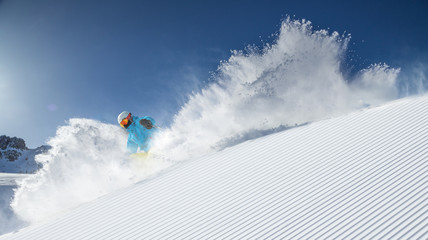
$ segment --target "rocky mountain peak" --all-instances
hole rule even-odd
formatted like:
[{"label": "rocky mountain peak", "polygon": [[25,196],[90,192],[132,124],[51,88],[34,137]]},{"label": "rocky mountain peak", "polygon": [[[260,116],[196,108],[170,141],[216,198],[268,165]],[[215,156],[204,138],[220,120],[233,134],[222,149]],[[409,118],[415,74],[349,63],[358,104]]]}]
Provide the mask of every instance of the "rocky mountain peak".
[{"label": "rocky mountain peak", "polygon": [[8,148],[11,148],[19,150],[28,150],[28,148],[27,148],[24,140],[20,138],[14,137],[10,137],[3,135],[1,136],[0,137],[0,149],[5,150]]},{"label": "rocky mountain peak", "polygon": [[3,135],[1,136],[0,137],[0,158],[4,158],[8,160],[9,161],[15,161],[22,155],[23,151],[29,150],[28,149],[24,140],[20,138],[15,137],[11,137]]}]

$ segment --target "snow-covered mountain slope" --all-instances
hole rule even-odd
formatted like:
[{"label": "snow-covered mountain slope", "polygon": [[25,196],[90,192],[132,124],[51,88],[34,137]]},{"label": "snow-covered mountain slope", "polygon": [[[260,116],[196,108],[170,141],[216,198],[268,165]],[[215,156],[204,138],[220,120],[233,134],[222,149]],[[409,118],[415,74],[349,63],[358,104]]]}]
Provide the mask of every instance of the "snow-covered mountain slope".
[{"label": "snow-covered mountain slope", "polygon": [[211,155],[177,164],[157,176],[145,180],[135,185],[83,205],[66,214],[39,225],[35,225],[10,234],[3,235],[0,239],[225,239],[283,238],[288,239],[349,239],[353,238],[394,239],[428,239],[428,96],[403,99],[381,106],[310,124],[243,143]]},{"label": "snow-covered mountain slope", "polygon": [[35,161],[35,156],[43,153],[47,151],[50,147],[45,145],[34,149],[28,149],[23,139],[15,137],[10,137],[3,135],[0,138],[0,172],[7,173],[33,173],[41,168],[41,164]]}]

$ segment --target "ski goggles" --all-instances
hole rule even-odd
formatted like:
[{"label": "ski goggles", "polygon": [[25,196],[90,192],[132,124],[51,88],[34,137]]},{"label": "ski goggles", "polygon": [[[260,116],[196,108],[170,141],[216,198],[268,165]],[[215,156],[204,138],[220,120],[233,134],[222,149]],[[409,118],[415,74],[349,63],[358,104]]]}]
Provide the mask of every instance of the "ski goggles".
[{"label": "ski goggles", "polygon": [[129,113],[128,116],[121,121],[120,124],[123,128],[126,128],[130,125],[128,125],[131,119],[131,113]]}]

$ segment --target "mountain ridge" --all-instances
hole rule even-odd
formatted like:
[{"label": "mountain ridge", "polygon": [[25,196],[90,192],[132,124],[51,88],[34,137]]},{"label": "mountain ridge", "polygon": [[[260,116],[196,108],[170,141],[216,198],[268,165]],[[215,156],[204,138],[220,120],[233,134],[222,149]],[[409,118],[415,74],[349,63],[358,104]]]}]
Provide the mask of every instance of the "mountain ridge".
[{"label": "mountain ridge", "polygon": [[0,135],[0,172],[7,173],[34,173],[43,166],[35,160],[36,155],[45,153],[51,148],[47,145],[43,145],[34,149],[30,149],[27,147],[24,139],[16,137],[11,137],[4,135]]}]

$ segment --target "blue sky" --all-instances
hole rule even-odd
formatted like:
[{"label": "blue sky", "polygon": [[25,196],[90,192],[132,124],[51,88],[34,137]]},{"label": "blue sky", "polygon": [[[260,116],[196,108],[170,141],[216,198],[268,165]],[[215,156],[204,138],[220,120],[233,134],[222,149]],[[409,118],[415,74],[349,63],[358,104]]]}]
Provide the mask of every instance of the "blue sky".
[{"label": "blue sky", "polygon": [[385,62],[393,67],[401,67],[404,71],[417,63],[427,66],[428,57],[428,1],[352,1],[272,1],[268,0],[252,1],[120,1],[2,0],[0,6],[0,134],[23,137],[32,148],[43,144],[47,138],[54,136],[57,127],[74,117],[95,119],[108,123],[116,123],[116,116],[125,109],[139,115],[149,115],[155,117],[161,125],[168,125],[191,91],[197,91],[207,83],[221,61],[227,60],[230,56],[230,50],[241,50],[251,43],[260,46],[273,40],[270,36],[278,31],[282,20],[287,16],[310,20],[315,27],[352,35],[348,53],[349,68],[356,71],[373,63]]}]

